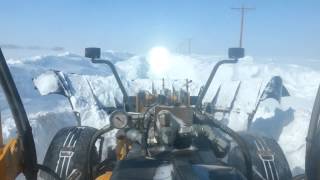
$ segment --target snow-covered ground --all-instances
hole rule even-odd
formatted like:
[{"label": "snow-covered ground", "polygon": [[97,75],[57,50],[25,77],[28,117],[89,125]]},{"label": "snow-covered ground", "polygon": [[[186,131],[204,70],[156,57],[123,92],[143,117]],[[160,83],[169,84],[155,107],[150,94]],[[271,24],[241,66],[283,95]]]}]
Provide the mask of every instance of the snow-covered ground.
[{"label": "snow-covered ground", "polygon": [[[252,57],[246,57],[236,65],[225,65],[219,70],[205,99],[207,101],[211,101],[220,84],[228,85],[241,81],[242,85],[235,107],[241,112],[231,113],[229,117],[228,125],[236,130],[245,130],[247,116],[251,111],[256,99],[259,88],[273,76],[280,75],[291,96],[282,98],[281,105],[271,99],[265,100],[258,110],[250,130],[275,138],[279,143],[286,155],[292,170],[296,173],[303,171],[305,154],[305,139],[313,103],[320,80],[320,71],[309,67],[286,63],[279,64],[268,61],[256,60]],[[119,98],[121,94],[109,70],[105,66],[93,64],[87,59],[79,55],[66,53],[54,56],[43,56],[21,59],[9,59],[8,63],[26,108],[33,130],[35,138],[39,162],[42,162],[46,150],[53,136],[60,128],[78,124],[66,98],[58,95],[41,96],[32,83],[33,78],[50,70],[58,70],[68,74],[74,73],[73,77],[84,75],[78,78],[93,79],[93,89],[101,101],[108,104],[114,103],[114,98]],[[190,91],[193,95],[197,95],[199,89],[206,81],[215,63],[223,57],[194,55],[188,56],[166,52],[162,52],[160,60],[151,52],[144,55],[136,55],[109,51],[103,53],[102,57],[111,59],[116,65],[127,89],[133,93],[141,89],[151,89],[151,81],[157,82],[164,78],[173,80],[167,82],[168,87],[175,83],[175,79],[191,79]],[[13,121],[10,116],[2,93],[0,93],[0,107],[2,112],[3,132],[6,140],[15,135],[15,129]],[[85,108],[90,111],[86,124],[98,127],[106,121],[94,115],[97,110],[90,106]],[[56,87],[50,83],[50,78],[41,81],[44,86],[44,92]],[[315,66],[320,67],[320,61],[315,62]],[[80,107],[86,107],[82,103]]]}]

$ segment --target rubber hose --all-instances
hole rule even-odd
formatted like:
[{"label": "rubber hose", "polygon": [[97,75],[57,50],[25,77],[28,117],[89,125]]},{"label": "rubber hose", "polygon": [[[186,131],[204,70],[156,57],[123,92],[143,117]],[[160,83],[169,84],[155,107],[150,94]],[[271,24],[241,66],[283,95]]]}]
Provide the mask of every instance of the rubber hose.
[{"label": "rubber hose", "polygon": [[[248,180],[253,180],[253,179],[252,160],[250,154],[249,148],[248,148],[246,143],[245,142],[238,134],[228,127],[223,124],[217,120],[207,115],[203,115],[198,113],[196,113],[196,117],[199,119],[205,119],[206,121],[206,123],[208,123],[216,127],[222,131],[227,134],[236,141],[240,148],[243,154],[245,162],[246,168],[246,172]],[[202,117],[200,116],[204,116],[204,118]]]}]

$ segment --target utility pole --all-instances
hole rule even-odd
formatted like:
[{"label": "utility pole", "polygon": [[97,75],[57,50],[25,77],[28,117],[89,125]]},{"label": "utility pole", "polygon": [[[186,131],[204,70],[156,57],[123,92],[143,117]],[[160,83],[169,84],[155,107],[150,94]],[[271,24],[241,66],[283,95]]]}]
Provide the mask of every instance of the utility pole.
[{"label": "utility pole", "polygon": [[254,10],[256,8],[251,8],[245,7],[243,4],[242,7],[238,8],[230,8],[233,10],[240,10],[241,12],[241,18],[240,33],[240,38],[239,47],[242,48],[243,36],[243,32],[244,20],[244,16],[246,12],[250,10]]},{"label": "utility pole", "polygon": [[188,53],[190,56],[191,52],[191,40],[193,39],[189,38],[187,39],[188,43]]}]

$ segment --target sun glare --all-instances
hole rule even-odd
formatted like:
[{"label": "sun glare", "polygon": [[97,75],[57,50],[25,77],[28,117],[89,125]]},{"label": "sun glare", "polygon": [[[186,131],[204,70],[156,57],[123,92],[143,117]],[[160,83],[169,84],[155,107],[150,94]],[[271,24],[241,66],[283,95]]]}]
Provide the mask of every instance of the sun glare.
[{"label": "sun glare", "polygon": [[164,76],[169,67],[170,52],[165,48],[163,47],[155,47],[151,49],[148,54],[148,61],[150,65],[151,71],[153,73],[160,76]]}]

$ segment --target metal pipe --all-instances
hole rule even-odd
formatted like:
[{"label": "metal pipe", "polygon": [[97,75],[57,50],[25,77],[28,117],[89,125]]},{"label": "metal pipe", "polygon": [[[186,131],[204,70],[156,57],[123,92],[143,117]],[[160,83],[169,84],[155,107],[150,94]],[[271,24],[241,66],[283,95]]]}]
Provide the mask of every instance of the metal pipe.
[{"label": "metal pipe", "polygon": [[128,95],[125,89],[118,73],[114,65],[111,61],[103,59],[91,59],[92,63],[99,63],[108,65],[110,68],[115,77],[118,84],[123,95],[124,103],[125,105],[128,101]]},{"label": "metal pipe", "polygon": [[196,104],[196,109],[200,110],[201,108],[202,103],[203,99],[205,96],[209,87],[210,87],[212,81],[219,67],[223,64],[234,64],[238,62],[238,59],[233,59],[235,60],[223,60],[216,63],[207,81],[206,82],[205,86],[203,87],[199,93],[199,94]]}]

